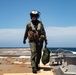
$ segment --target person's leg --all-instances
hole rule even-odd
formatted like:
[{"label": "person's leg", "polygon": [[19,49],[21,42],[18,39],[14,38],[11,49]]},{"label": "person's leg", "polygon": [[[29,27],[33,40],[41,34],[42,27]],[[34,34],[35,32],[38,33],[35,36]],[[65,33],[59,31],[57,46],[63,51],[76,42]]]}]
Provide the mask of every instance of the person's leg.
[{"label": "person's leg", "polygon": [[39,65],[40,61],[42,52],[43,43],[41,43],[37,45],[37,55],[36,66],[37,70],[41,69],[39,67]]},{"label": "person's leg", "polygon": [[36,50],[36,45],[33,41],[31,44],[30,42],[31,54],[31,64],[33,73],[37,73],[36,66],[37,53]]}]

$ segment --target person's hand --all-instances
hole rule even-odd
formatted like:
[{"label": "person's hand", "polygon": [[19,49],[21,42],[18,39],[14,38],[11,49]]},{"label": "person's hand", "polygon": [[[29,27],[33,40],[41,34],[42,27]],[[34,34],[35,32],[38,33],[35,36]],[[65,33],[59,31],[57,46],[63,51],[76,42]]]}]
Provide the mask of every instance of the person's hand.
[{"label": "person's hand", "polygon": [[26,42],[26,40],[23,40],[23,44],[27,43]]}]

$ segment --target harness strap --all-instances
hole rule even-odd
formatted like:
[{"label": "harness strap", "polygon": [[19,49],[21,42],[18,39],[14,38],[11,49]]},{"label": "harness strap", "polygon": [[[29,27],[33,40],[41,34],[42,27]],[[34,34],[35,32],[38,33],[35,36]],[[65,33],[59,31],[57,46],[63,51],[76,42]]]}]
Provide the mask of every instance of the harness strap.
[{"label": "harness strap", "polygon": [[[41,29],[41,25],[42,24],[38,23],[37,28],[37,30],[40,30]],[[36,29],[31,21],[31,26],[32,30],[36,30]]]}]

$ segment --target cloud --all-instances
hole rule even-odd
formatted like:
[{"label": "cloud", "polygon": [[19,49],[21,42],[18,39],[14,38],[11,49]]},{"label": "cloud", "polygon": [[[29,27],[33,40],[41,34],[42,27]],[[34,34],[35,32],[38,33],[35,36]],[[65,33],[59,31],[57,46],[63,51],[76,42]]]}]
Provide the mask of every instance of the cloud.
[{"label": "cloud", "polygon": [[54,37],[57,36],[55,37],[62,36],[69,36],[67,35],[71,36],[74,35],[72,36],[76,35],[76,26],[72,27],[50,27],[46,28],[47,34],[48,36],[52,36]]},{"label": "cloud", "polygon": [[57,47],[55,46],[60,47],[76,47],[76,41],[75,43],[76,37],[76,26],[72,27],[50,27],[46,28],[47,37],[49,41],[48,40],[49,44],[48,46],[51,46],[54,47],[52,46]]},{"label": "cloud", "polygon": [[[48,41],[48,46],[51,47],[76,47],[76,40],[75,42],[76,38],[76,26],[72,27],[48,27],[44,30],[46,30],[46,33]],[[27,42],[24,46],[23,44],[23,40],[25,29],[0,29],[0,47],[27,47],[28,46],[29,48],[28,39]]]},{"label": "cloud", "polygon": [[[0,47],[13,47],[11,46],[15,47],[19,47],[23,46],[23,43],[24,31],[25,33],[24,29],[0,29]],[[28,45],[27,44],[27,46],[28,46]]]}]

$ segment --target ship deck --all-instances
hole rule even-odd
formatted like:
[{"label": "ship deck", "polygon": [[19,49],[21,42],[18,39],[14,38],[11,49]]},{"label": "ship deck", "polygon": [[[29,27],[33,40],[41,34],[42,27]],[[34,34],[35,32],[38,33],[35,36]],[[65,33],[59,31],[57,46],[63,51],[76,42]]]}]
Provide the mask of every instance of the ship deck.
[{"label": "ship deck", "polygon": [[[30,56],[31,54],[29,49],[0,49],[0,75],[34,75],[34,73],[32,73],[32,69],[30,60]],[[40,62],[40,69],[41,67],[40,71],[38,71],[37,75],[60,75],[57,70],[58,70],[59,66],[62,66],[60,65],[49,65],[49,63],[48,63],[45,65],[42,64],[42,62]]]},{"label": "ship deck", "polygon": [[[2,58],[2,60],[0,62],[0,75],[33,75],[31,65],[29,58],[24,58],[26,59],[22,58],[9,58],[5,59],[7,58]],[[40,61],[40,69],[41,67],[40,71],[38,71],[37,75],[43,75],[41,74],[45,75],[48,74],[46,75],[52,74],[50,75],[54,75],[53,68],[54,70],[53,66],[50,66],[49,63],[45,65],[43,65]],[[27,56],[26,55],[26,57],[27,57]],[[17,62],[17,60],[18,60],[18,61]]]}]

